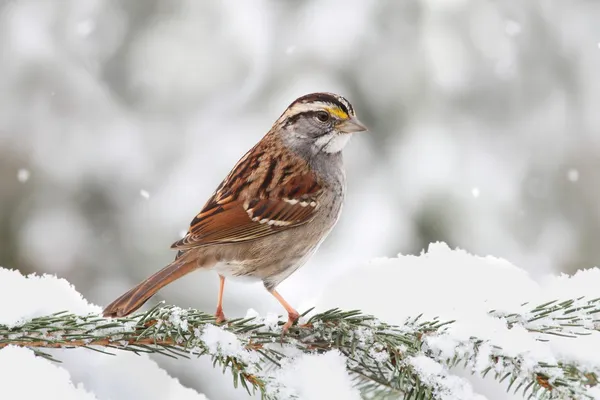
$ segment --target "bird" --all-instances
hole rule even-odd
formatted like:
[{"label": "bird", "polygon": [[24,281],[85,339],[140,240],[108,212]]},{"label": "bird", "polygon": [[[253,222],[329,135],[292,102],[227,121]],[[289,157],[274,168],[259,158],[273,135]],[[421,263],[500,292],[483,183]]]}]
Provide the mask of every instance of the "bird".
[{"label": "bird", "polygon": [[197,269],[216,271],[219,277],[219,287],[215,317],[219,325],[227,320],[223,311],[223,295],[226,278],[243,277],[262,282],[267,291],[273,295],[288,313],[288,319],[283,328],[284,334],[301,316],[276,290],[277,286],[304,264],[312,256],[340,218],[346,190],[346,180],[342,151],[354,133],[367,131],[367,127],[359,121],[350,102],[339,94],[320,92],[301,96],[291,103],[262,139],[240,159],[191,222],[186,235],[170,247],[178,251],[175,260],[113,301],[103,311],[103,317],[122,317],[134,312],[163,287]]}]

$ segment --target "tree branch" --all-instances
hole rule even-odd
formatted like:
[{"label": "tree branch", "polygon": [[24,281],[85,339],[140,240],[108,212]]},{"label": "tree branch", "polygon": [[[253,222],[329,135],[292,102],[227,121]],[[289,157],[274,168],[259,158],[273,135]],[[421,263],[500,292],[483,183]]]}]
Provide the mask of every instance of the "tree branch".
[{"label": "tree branch", "polygon": [[[330,310],[310,317],[304,324],[292,328],[285,336],[281,335],[281,325],[272,328],[259,319],[236,319],[216,328],[214,317],[201,311],[160,305],[144,313],[125,318],[107,319],[94,315],[80,316],[64,313],[35,318],[15,326],[0,326],[0,348],[11,345],[31,348],[36,354],[54,360],[44,349],[83,347],[105,353],[112,349],[131,351],[138,353],[159,353],[170,357],[211,356],[214,365],[232,372],[234,386],[242,385],[250,394],[258,390],[265,399],[276,399],[283,389],[270,371],[291,356],[289,350],[293,348],[296,353],[322,353],[336,348],[347,357],[347,368],[363,393],[379,398],[403,396],[408,399],[439,398],[451,391],[448,369],[460,363],[474,371],[480,371],[483,376],[492,371],[499,382],[508,380],[509,387],[527,394],[551,398],[591,399],[586,389],[598,385],[598,371],[585,369],[571,362],[562,361],[552,366],[539,362],[534,365],[525,364],[521,355],[507,354],[491,341],[479,338],[457,341],[446,331],[454,322],[422,321],[420,317],[407,320],[403,326],[393,326],[356,311]],[[576,312],[583,312],[588,316],[596,314],[600,302],[596,299],[582,305],[573,303],[547,304],[535,308],[530,313],[506,315],[493,311],[492,316],[506,320],[509,327],[519,324],[526,326],[532,333],[560,333],[565,319],[569,318],[569,330],[574,320],[583,318]],[[436,340],[455,340],[452,357],[435,346]],[[424,360],[440,370],[440,374],[433,374],[421,368]],[[544,315],[544,324],[530,325],[537,315]],[[586,329],[597,329],[597,325],[586,320]],[[470,386],[467,381],[459,381],[460,385]],[[462,378],[452,376],[454,384]],[[482,357],[485,367],[481,369]],[[547,325],[553,329],[542,329]]]}]

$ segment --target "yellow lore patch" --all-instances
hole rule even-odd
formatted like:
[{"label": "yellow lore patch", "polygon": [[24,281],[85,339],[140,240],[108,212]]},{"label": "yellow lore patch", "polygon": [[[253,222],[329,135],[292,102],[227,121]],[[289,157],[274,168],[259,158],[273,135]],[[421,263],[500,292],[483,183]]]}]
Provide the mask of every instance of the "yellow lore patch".
[{"label": "yellow lore patch", "polygon": [[338,107],[329,107],[325,109],[329,112],[329,113],[338,117],[339,118],[344,120],[349,118],[348,114]]}]

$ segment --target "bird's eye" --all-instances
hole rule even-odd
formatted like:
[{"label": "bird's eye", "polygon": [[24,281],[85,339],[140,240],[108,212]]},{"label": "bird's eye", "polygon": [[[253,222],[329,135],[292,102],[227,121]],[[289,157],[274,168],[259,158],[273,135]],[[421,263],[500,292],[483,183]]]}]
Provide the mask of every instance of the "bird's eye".
[{"label": "bird's eye", "polygon": [[316,115],[317,119],[322,122],[326,122],[329,120],[330,116],[326,111],[318,111]]}]

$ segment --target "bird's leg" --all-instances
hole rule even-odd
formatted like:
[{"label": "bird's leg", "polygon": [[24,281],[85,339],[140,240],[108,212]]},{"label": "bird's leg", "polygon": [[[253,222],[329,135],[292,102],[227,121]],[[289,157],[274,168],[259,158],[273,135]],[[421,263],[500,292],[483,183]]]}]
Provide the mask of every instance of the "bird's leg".
[{"label": "bird's leg", "polygon": [[277,291],[273,289],[269,291],[279,302],[285,309],[288,313],[288,321],[284,324],[283,329],[283,333],[287,332],[289,328],[293,325],[293,323],[297,321],[300,315],[299,314]]},{"label": "bird's leg", "polygon": [[221,275],[219,275],[220,283],[218,297],[217,307],[215,315],[216,319],[216,323],[219,324],[227,320],[223,312],[222,306],[223,298],[223,294],[225,281],[225,277]]}]

